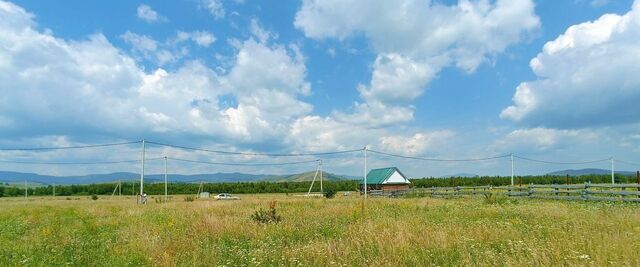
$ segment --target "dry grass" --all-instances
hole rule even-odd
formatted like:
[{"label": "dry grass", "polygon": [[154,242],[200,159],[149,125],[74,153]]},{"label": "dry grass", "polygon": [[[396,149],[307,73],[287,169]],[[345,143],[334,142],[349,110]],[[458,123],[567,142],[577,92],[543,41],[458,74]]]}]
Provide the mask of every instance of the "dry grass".
[{"label": "dry grass", "polygon": [[[449,199],[414,198],[410,199],[369,199],[363,220],[360,201],[356,196],[331,199],[314,199],[280,195],[248,195],[237,201],[205,201],[185,202],[178,195],[164,205],[151,202],[144,206],[135,206],[135,200],[103,197],[94,202],[87,197],[69,200],[63,198],[33,198],[28,201],[18,198],[0,198],[0,262],[11,265],[48,266],[70,265],[79,266],[134,266],[143,265],[166,266],[192,266],[299,265],[303,266],[404,265],[469,265],[502,266],[529,265],[540,266],[557,265],[578,266],[591,265],[640,266],[640,206],[636,204],[612,203],[594,203],[530,200],[508,201],[500,205],[488,205],[481,198]],[[278,212],[284,219],[282,223],[265,225],[256,224],[249,217],[256,209],[266,208],[270,200],[278,200]]]}]

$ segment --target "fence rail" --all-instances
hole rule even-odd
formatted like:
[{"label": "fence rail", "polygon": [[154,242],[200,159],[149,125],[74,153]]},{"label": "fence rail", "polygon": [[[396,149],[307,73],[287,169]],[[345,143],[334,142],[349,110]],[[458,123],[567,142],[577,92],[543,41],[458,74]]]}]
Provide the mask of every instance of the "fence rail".
[{"label": "fence rail", "polygon": [[[392,192],[389,196],[396,197],[409,194],[437,197],[459,197],[471,195],[491,194],[502,194],[511,197],[519,197],[549,199],[575,200],[594,201],[613,201],[636,202],[640,203],[640,184],[596,184],[587,183],[583,184],[577,184],[561,185],[557,184],[549,185],[540,185],[532,184],[518,187],[514,186],[469,186],[447,187],[415,188],[403,191]],[[375,195],[384,195],[381,191]]]}]

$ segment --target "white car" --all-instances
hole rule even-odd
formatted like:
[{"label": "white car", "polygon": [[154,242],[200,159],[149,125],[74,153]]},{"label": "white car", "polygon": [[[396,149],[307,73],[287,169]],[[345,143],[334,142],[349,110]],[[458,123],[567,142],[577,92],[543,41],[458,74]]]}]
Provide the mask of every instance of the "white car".
[{"label": "white car", "polygon": [[214,198],[217,200],[239,200],[240,198],[227,193],[223,193],[216,195]]}]

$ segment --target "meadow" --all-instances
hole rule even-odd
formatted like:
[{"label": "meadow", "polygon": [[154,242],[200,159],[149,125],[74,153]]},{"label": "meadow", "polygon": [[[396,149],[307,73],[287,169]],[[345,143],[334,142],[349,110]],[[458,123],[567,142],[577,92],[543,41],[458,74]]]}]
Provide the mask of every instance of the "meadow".
[{"label": "meadow", "polygon": [[[136,205],[134,198],[101,196],[95,201],[86,196],[60,197],[0,198],[0,263],[11,266],[335,266],[460,266],[545,266],[554,265],[577,266],[640,266],[640,205],[621,203],[512,199],[491,203],[486,202],[482,197],[453,199],[419,198],[369,198],[365,204],[366,212],[362,213],[363,201],[353,193],[349,196],[338,195],[333,199],[299,197],[282,194],[241,195],[240,201],[197,200],[193,202],[184,202],[184,196],[174,196],[166,203],[157,203],[152,198],[147,205]],[[276,211],[283,219],[280,223],[261,224],[252,220],[251,215],[260,208],[266,209],[272,200],[277,200]]]}]

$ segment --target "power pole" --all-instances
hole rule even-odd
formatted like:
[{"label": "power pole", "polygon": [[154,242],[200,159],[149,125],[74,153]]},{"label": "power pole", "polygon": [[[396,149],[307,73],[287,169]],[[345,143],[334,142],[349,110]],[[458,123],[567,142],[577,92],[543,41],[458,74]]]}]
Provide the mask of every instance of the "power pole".
[{"label": "power pole", "polygon": [[320,185],[321,193],[323,193],[323,170],[322,166],[323,166],[322,160],[319,161],[320,175]]},{"label": "power pole", "polygon": [[55,187],[57,185],[53,184],[53,197],[55,197],[56,196]]},{"label": "power pole", "polygon": [[145,162],[145,140],[142,140],[142,152],[141,165],[140,184],[140,195],[141,197],[144,192],[143,190],[144,184],[144,180]]},{"label": "power pole", "polygon": [[165,202],[167,201],[168,197],[167,179],[167,158],[165,155],[164,160],[164,173],[165,193]]},{"label": "power pole", "polygon": [[615,184],[614,169],[614,158],[613,156],[609,159],[611,159],[611,180],[612,184]]},{"label": "power pole", "polygon": [[364,150],[364,197],[366,200],[367,196],[367,148],[365,145]]},{"label": "power pole", "polygon": [[26,180],[25,181],[25,198],[28,198],[28,184]]},{"label": "power pole", "polygon": [[514,158],[513,153],[510,154],[511,168],[511,186],[514,186]]}]

